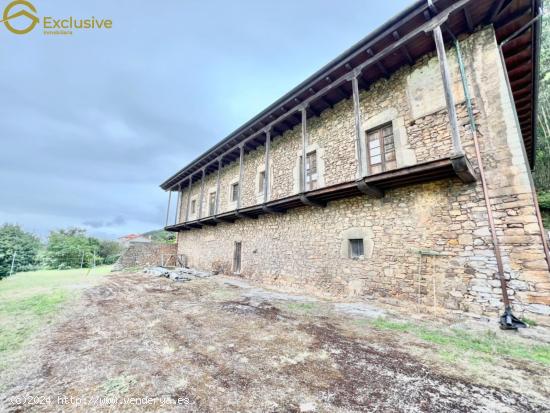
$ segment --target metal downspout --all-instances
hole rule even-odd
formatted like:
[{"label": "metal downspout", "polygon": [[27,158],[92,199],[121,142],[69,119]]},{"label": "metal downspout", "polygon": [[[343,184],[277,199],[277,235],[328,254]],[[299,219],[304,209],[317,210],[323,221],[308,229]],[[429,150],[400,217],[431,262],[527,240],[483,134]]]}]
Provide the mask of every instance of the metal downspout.
[{"label": "metal downspout", "polygon": [[494,222],[493,212],[488,192],[484,168],[477,135],[477,129],[473,113],[467,78],[465,72],[460,46],[458,40],[454,40],[460,72],[470,123],[480,175],[484,199],[486,206],[493,245],[496,258],[502,296],[505,308],[504,314],[500,317],[500,325],[502,329],[516,329],[519,327],[526,327],[526,324],[517,319],[512,313],[511,306],[507,290],[507,281],[505,277],[499,243]]}]

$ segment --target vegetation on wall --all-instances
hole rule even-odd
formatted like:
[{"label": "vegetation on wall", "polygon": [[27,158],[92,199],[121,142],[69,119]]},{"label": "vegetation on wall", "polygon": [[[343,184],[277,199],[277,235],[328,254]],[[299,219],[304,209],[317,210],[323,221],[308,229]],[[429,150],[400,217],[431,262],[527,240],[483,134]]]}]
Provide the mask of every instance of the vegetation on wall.
[{"label": "vegetation on wall", "polygon": [[176,243],[176,233],[167,231],[166,231],[162,229],[158,230],[155,230],[144,233],[143,236],[151,236],[151,240],[157,242],[159,242],[171,244]]}]

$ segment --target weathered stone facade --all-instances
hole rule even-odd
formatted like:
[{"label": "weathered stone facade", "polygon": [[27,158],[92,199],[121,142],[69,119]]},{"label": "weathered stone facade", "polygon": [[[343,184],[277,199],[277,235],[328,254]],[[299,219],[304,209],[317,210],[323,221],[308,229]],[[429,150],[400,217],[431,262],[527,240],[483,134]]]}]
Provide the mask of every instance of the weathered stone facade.
[{"label": "weathered stone facade", "polygon": [[[190,266],[206,270],[219,269],[231,274],[234,242],[242,242],[242,276],[278,286],[333,296],[374,296],[397,303],[416,303],[432,307],[492,314],[502,309],[502,298],[481,183],[465,184],[456,178],[390,190],[381,200],[362,196],[331,202],[324,208],[305,207],[292,210],[283,215],[263,215],[256,220],[246,219],[180,232],[178,236],[178,252],[186,255]],[[541,230],[537,222],[528,166],[500,58],[492,28],[486,28],[461,41],[485,170],[514,311],[544,320],[550,315],[550,275],[543,248]],[[360,95],[363,132],[384,124],[392,123],[398,168],[450,156],[452,149],[449,123],[436,56],[425,56],[412,67],[403,67],[389,78],[376,83]],[[357,179],[353,102],[348,98],[308,122],[308,148],[317,150],[322,187]],[[269,200],[298,193],[299,163],[302,145],[300,131],[298,126],[271,144]],[[448,50],[462,143],[470,161],[477,170],[475,151],[454,50]],[[242,188],[242,207],[263,202],[258,186],[258,173],[264,169],[264,150],[260,148],[245,155]],[[220,179],[220,213],[237,207],[230,199],[230,186],[240,178],[238,160],[222,169]],[[363,238],[366,250],[363,258],[353,259],[346,256],[344,244],[351,236]],[[208,196],[216,187],[216,173],[205,177],[202,216],[208,215]],[[185,220],[189,193],[184,189],[181,197],[180,222]],[[199,182],[191,187],[191,199],[199,200],[200,186]],[[189,216],[190,220],[199,217],[196,213]]]}]

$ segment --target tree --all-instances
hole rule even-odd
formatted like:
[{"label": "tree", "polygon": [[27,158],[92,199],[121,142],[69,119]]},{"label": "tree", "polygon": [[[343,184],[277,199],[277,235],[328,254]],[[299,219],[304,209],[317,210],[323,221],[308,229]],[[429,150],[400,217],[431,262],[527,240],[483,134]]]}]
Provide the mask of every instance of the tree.
[{"label": "tree", "polygon": [[101,240],[99,247],[99,256],[101,257],[104,264],[114,264],[120,255],[122,249],[120,243],[115,241],[107,240]]},{"label": "tree", "polygon": [[59,269],[85,267],[90,267],[94,262],[94,258],[96,264],[101,264],[101,260],[98,253],[100,249],[100,244],[99,240],[86,236],[86,230],[78,228],[70,228],[50,232],[46,249],[45,258],[45,262],[50,268]]},{"label": "tree", "polygon": [[0,229],[0,278],[4,277],[10,274],[11,267],[13,261],[14,267],[14,271],[27,271],[33,268],[37,263],[37,257],[40,247],[40,242],[38,238],[32,234],[24,231],[18,225],[4,224]]},{"label": "tree", "polygon": [[538,122],[537,132],[536,163],[534,178],[536,186],[539,191],[550,191],[550,15],[548,11],[544,11],[542,23],[540,62],[539,93]]}]

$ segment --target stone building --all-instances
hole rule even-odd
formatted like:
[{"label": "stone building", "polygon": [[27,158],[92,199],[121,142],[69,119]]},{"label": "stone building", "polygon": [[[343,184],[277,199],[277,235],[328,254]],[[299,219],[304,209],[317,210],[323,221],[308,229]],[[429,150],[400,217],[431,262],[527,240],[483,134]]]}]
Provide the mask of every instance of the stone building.
[{"label": "stone building", "polygon": [[494,315],[511,306],[515,314],[548,322],[550,311],[550,258],[531,178],[534,158],[540,25],[538,1],[441,0],[417,2],[355,45],[160,185],[178,200],[174,222],[166,223],[166,230],[178,232],[178,250],[192,267],[235,274],[282,288],[336,297],[371,298],[400,305],[412,305],[432,311],[455,310]]}]

